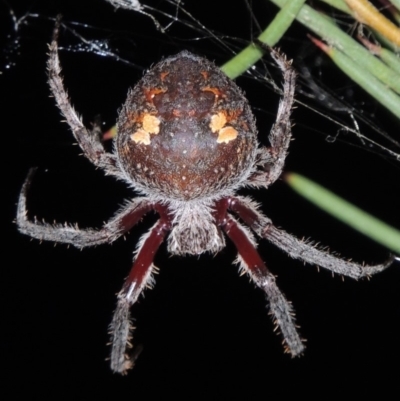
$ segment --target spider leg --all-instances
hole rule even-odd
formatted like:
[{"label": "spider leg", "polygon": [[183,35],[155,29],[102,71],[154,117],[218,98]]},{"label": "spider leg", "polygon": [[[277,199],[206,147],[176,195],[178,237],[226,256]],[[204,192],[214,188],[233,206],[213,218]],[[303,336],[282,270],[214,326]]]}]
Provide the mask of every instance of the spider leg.
[{"label": "spider leg", "polygon": [[296,328],[293,309],[290,303],[281,292],[275,282],[275,278],[269,271],[256,250],[256,246],[252,239],[251,234],[234,219],[226,213],[229,200],[221,200],[217,205],[217,211],[219,215],[217,221],[222,229],[233,242],[238,250],[239,255],[238,259],[241,267],[251,278],[255,284],[265,292],[271,313],[273,315],[275,324],[279,327],[282,333],[285,345],[285,352],[289,353],[293,356],[297,356],[301,354],[305,348]]},{"label": "spider leg", "polygon": [[100,230],[90,229],[81,230],[76,226],[55,224],[57,225],[52,225],[35,221],[29,221],[27,217],[27,210],[26,206],[27,192],[31,183],[35,168],[31,169],[23,185],[20,195],[18,203],[16,222],[20,232],[40,240],[44,240],[70,244],[76,247],[80,248],[97,245],[104,243],[111,243],[128,231],[142,218],[144,214],[154,209],[153,204],[144,198],[138,198],[133,200],[118,213],[107,223]]},{"label": "spider leg", "polygon": [[363,265],[342,259],[326,251],[319,249],[311,244],[300,240],[282,230],[275,227],[270,220],[265,217],[256,209],[256,205],[247,199],[238,197],[229,199],[229,209],[233,211],[250,227],[261,237],[266,239],[284,251],[293,258],[298,259],[304,262],[322,267],[336,273],[356,279],[373,275],[382,271],[389,267],[395,258],[391,256],[387,261],[381,264],[373,265]]},{"label": "spider leg", "polygon": [[156,203],[156,209],[160,216],[159,220],[147,234],[142,237],[139,243],[132,268],[118,296],[117,304],[110,327],[111,341],[111,355],[110,359],[111,369],[115,372],[122,374],[126,374],[129,369],[133,368],[134,364],[134,358],[127,354],[127,349],[132,348],[132,325],[130,315],[130,307],[134,304],[145,287],[152,287],[154,283],[152,273],[156,269],[153,263],[154,256],[159,247],[172,227],[171,220],[166,207]]},{"label": "spider leg", "polygon": [[60,62],[58,54],[58,36],[61,19],[57,18],[52,41],[49,47],[48,72],[49,78],[49,84],[53,95],[61,112],[71,129],[74,136],[85,155],[94,165],[103,169],[107,174],[121,177],[121,173],[116,166],[116,160],[114,155],[106,152],[101,141],[99,131],[96,127],[92,130],[88,130],[83,124],[81,119],[72,106],[70,102],[62,81]]},{"label": "spider leg", "polygon": [[266,188],[277,180],[281,174],[288,151],[289,144],[291,139],[291,123],[290,118],[294,100],[294,96],[296,75],[295,71],[291,68],[291,62],[287,60],[285,56],[273,49],[269,48],[271,55],[282,72],[284,80],[282,97],[279,104],[276,120],[269,135],[270,148],[260,148],[257,165],[262,169],[250,176],[246,183],[250,186],[257,187],[262,186]]},{"label": "spider leg", "polygon": [[392,256],[385,262],[381,264],[371,265],[363,265],[359,264],[339,258],[304,241],[302,241],[270,224],[263,229],[262,236],[278,247],[285,251],[290,257],[328,269],[335,273],[350,277],[354,279],[358,279],[376,274],[384,270],[390,266],[395,258]]}]

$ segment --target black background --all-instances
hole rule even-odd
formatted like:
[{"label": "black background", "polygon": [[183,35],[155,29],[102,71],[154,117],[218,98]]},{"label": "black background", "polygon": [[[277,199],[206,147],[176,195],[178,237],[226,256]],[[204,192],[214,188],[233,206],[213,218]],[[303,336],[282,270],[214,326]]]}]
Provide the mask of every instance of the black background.
[{"label": "black background", "polygon": [[[273,273],[278,275],[279,287],[293,303],[302,335],[308,340],[305,356],[293,360],[283,353],[279,337],[274,334],[263,294],[245,277],[239,277],[233,262],[236,252],[230,243],[219,255],[182,258],[170,257],[163,246],[156,256],[156,264],[160,269],[155,289],[148,290],[132,310],[136,321],[135,342],[145,346],[135,368],[126,378],[112,374],[105,359],[108,355],[107,330],[115,303],[115,296],[130,268],[133,249],[139,238],[155,220],[151,216],[135,228],[125,241],[81,251],[61,245],[33,241],[17,232],[13,219],[19,190],[30,167],[39,167],[28,197],[29,216],[62,222],[79,222],[80,227],[100,227],[132,193],[123,185],[95,170],[79,153],[66,124],[62,123],[46,82],[46,47],[51,37],[52,17],[61,12],[66,23],[77,21],[101,28],[92,34],[115,42],[129,54],[130,60],[143,68],[185,48],[221,63],[230,56],[206,41],[190,41],[177,25],[167,36],[157,32],[148,17],[113,8],[101,1],[54,2],[50,8],[42,2],[10,2],[18,17],[29,11],[41,15],[21,28],[20,54],[8,54],[15,65],[0,76],[2,88],[3,182],[4,222],[2,276],[2,361],[7,372],[4,383],[11,384],[5,399],[16,399],[25,396],[119,399],[123,397],[140,399],[156,397],[228,399],[234,396],[247,398],[280,396],[341,394],[348,391],[363,395],[374,389],[393,390],[398,379],[400,303],[400,279],[399,264],[369,281],[353,282],[292,260],[264,241],[259,242],[260,253]],[[285,170],[304,174],[388,223],[400,228],[399,207],[399,165],[378,154],[343,134],[334,143],[326,140],[338,131],[333,124],[298,105],[294,113],[294,137]],[[374,264],[386,259],[388,251],[318,210],[291,191],[282,180],[268,190],[254,195],[275,224],[300,237],[310,237],[354,260]],[[128,89],[143,75],[141,70],[95,54],[64,52],[60,53],[65,84],[76,108],[88,125],[98,113],[108,127],[112,126]],[[247,40],[255,33],[243,1],[232,2],[232,8],[216,10],[216,1],[189,2],[184,6],[209,28]],[[236,82],[244,88],[256,112],[260,134],[265,138],[274,118],[278,97],[266,88],[248,79],[241,78]],[[327,67],[322,78],[335,89],[341,86],[351,88],[352,100],[376,115],[376,122],[393,136],[398,135],[398,122],[332,68]],[[294,58],[307,41],[304,30],[296,24],[279,46]],[[263,6],[255,11],[261,26],[265,26],[277,10],[272,6]],[[12,30],[6,6],[1,4],[4,48],[10,44],[6,37]],[[74,42],[65,32],[60,39],[61,46]],[[90,35],[93,31],[81,29],[80,33]],[[163,2],[152,2],[162,8]]]}]

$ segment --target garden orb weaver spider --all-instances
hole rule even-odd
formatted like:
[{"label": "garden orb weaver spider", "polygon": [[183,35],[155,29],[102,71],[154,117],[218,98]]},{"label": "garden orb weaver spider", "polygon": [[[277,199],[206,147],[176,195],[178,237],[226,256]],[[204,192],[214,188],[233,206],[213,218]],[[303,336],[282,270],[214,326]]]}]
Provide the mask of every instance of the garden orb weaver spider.
[{"label": "garden orb weaver spider", "polygon": [[130,309],[146,286],[153,286],[154,255],[163,241],[168,240],[168,251],[175,255],[215,253],[225,247],[225,237],[229,238],[238,249],[238,265],[265,294],[273,318],[282,333],[286,352],[295,357],[304,351],[304,344],[296,328],[293,309],[277,286],[275,277],[267,268],[258,253],[254,234],[271,242],[292,257],[356,279],[375,274],[390,266],[392,259],[382,264],[366,266],[340,259],[275,227],[270,220],[258,210],[258,205],[249,198],[236,195],[237,190],[243,187],[267,188],[281,176],[291,137],[291,124],[290,117],[294,99],[295,73],[284,56],[271,48],[271,55],[283,73],[283,95],[279,105],[275,123],[269,134],[270,147],[261,147],[258,142],[255,121],[247,100],[241,90],[211,62],[186,51],[165,59],[152,67],[129,93],[119,115],[113,153],[107,153],[102,145],[99,127],[87,129],[71,105],[62,81],[57,42],[59,27],[59,21],[55,28],[48,61],[49,83],[54,98],[84,154],[95,166],[125,182],[141,195],[130,201],[99,229],[80,229],[71,225],[53,225],[28,220],[26,204],[27,192],[32,179],[32,170],[21,190],[16,219],[19,231],[34,238],[68,244],[81,248],[112,242],[125,234],[150,211],[157,211],[160,220],[139,240],[131,270],[118,296],[117,306],[111,324],[111,369],[124,375],[135,363],[127,351],[131,348],[132,332]]}]

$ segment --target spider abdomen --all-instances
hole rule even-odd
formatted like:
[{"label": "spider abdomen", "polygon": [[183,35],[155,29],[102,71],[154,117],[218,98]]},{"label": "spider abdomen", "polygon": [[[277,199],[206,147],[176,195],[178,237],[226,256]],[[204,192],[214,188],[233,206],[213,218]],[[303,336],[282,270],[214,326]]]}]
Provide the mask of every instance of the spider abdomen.
[{"label": "spider abdomen", "polygon": [[227,190],[232,190],[248,176],[253,165],[257,146],[256,131],[254,119],[247,101],[237,85],[225,76],[216,66],[207,60],[193,55],[185,51],[154,66],[130,92],[119,116],[118,125],[117,150],[123,168],[134,184],[147,193],[161,195],[168,199],[187,200],[205,197]]}]

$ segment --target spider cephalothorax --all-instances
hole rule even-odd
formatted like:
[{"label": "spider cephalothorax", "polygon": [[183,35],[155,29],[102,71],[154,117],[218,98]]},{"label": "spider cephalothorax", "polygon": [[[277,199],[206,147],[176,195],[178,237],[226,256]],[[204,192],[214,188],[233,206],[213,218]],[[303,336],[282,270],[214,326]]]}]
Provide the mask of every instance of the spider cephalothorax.
[{"label": "spider cephalothorax", "polygon": [[[127,232],[148,212],[154,210],[159,214],[159,220],[139,242],[131,270],[118,296],[118,302],[110,328],[112,337],[111,368],[116,372],[124,374],[134,363],[127,351],[131,347],[132,333],[129,310],[145,287],[153,284],[154,255],[161,243],[168,238],[168,250],[174,254],[200,254],[207,251],[216,252],[224,246],[226,235],[237,247],[239,267],[265,292],[271,313],[283,336],[286,351],[293,356],[301,354],[304,346],[295,326],[292,308],[276,285],[274,276],[269,271],[257,252],[253,234],[266,239],[286,252],[292,257],[356,279],[378,273],[390,265],[391,261],[377,265],[365,266],[340,259],[275,227],[251,199],[237,196],[235,191],[242,187],[269,187],[281,174],[291,137],[290,115],[294,97],[295,74],[286,58],[272,49],[271,54],[284,76],[283,94],[275,122],[269,135],[270,148],[259,147],[254,119],[247,101],[240,89],[212,63],[185,51],[164,60],[149,70],[138,84],[131,90],[118,118],[118,132],[113,155],[104,151],[98,127],[89,131],[82,123],[70,103],[61,79],[57,44],[58,24],[51,45],[48,65],[50,87],[58,105],[86,157],[96,166],[126,182],[143,195],[133,199],[99,230],[90,229],[82,230],[70,225],[51,225],[27,219],[26,196],[32,175],[28,176],[19,199],[17,217],[18,228],[23,233],[39,239],[71,244],[79,248],[112,242]],[[252,232],[237,220],[235,216],[248,226]]]}]

